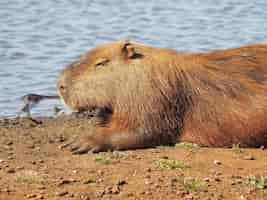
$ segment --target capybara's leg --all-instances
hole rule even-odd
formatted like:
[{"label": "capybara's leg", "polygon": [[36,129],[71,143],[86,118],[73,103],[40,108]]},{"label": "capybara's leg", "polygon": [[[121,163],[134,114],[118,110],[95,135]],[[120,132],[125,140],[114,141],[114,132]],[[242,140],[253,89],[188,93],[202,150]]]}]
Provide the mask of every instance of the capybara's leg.
[{"label": "capybara's leg", "polygon": [[71,152],[75,154],[81,154],[90,152],[97,153],[102,151],[117,150],[122,150],[143,148],[154,147],[158,145],[173,145],[175,142],[175,136],[171,134],[169,135],[165,133],[164,135],[147,133],[140,128],[134,129],[121,129],[116,130],[108,128],[98,128],[95,134],[91,135],[80,136],[75,140],[66,145]]},{"label": "capybara's leg", "polygon": [[152,147],[156,145],[153,141],[152,135],[146,134],[140,129],[136,129],[128,130],[130,129],[118,130],[113,130],[109,128],[98,128],[95,134],[91,135],[87,135],[81,136],[77,139],[67,145],[69,150],[70,150],[75,154],[81,154],[90,152],[97,153],[102,151],[115,150],[119,150],[134,149],[139,148]]}]

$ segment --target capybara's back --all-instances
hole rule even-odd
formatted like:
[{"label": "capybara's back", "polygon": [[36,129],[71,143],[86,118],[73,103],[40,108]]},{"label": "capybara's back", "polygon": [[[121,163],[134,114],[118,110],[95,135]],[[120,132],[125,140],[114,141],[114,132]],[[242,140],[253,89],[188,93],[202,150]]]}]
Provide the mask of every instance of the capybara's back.
[{"label": "capybara's back", "polygon": [[252,45],[239,48],[216,51],[205,53],[178,53],[172,50],[151,47],[125,40],[100,46],[86,53],[77,61],[69,65],[61,74],[57,83],[58,92],[65,104],[73,109],[102,109],[103,119],[97,128],[95,133],[87,133],[70,147],[76,153],[83,153],[91,150],[95,152],[118,149],[130,149],[150,147],[161,145],[171,145],[181,141],[192,142],[207,146],[221,146],[226,147],[237,143],[243,146],[254,146],[267,145],[267,45]]}]

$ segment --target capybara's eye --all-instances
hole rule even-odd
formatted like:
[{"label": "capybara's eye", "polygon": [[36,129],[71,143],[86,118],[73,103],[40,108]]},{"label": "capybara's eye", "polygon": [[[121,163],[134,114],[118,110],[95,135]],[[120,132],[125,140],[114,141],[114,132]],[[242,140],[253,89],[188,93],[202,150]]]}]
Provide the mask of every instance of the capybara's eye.
[{"label": "capybara's eye", "polygon": [[95,62],[95,66],[97,67],[101,67],[105,65],[109,62],[109,60],[105,58],[101,58],[99,59]]}]

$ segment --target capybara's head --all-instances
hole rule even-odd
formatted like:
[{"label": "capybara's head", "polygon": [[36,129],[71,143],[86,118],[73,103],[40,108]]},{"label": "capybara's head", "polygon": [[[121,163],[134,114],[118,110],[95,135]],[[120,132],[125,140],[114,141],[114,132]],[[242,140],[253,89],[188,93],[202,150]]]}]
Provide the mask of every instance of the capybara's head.
[{"label": "capybara's head", "polygon": [[113,111],[114,105],[123,103],[122,98],[126,101],[131,101],[130,104],[134,103],[135,99],[134,96],[142,95],[143,91],[147,91],[147,93],[153,92],[144,88],[152,85],[150,82],[143,80],[151,78],[151,66],[152,66],[160,62],[154,60],[161,59],[161,63],[167,60],[164,55],[158,55],[161,54],[166,54],[166,52],[159,48],[154,48],[132,42],[128,40],[121,40],[97,47],[89,51],[80,57],[80,59],[67,66],[60,75],[57,82],[57,90],[59,95],[66,105],[71,108],[77,110],[79,109],[100,107],[112,109]]}]

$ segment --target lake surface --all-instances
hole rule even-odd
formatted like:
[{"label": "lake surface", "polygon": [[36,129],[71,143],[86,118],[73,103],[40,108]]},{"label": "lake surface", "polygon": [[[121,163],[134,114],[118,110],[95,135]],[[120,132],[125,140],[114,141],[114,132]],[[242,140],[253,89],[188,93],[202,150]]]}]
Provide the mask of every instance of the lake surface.
[{"label": "lake surface", "polygon": [[[55,94],[55,81],[60,70],[83,52],[99,44],[119,39],[127,38],[155,46],[172,48],[181,51],[205,51],[215,49],[233,47],[251,43],[267,43],[267,0],[208,0],[204,1],[198,0],[167,0],[153,0],[149,1],[137,0],[67,0],[47,0],[43,1],[35,0],[2,0],[0,4],[0,117],[12,117],[16,115],[21,105],[20,97],[28,93]],[[50,115],[54,105],[63,107],[59,101],[45,101],[32,111],[34,115]]]}]

